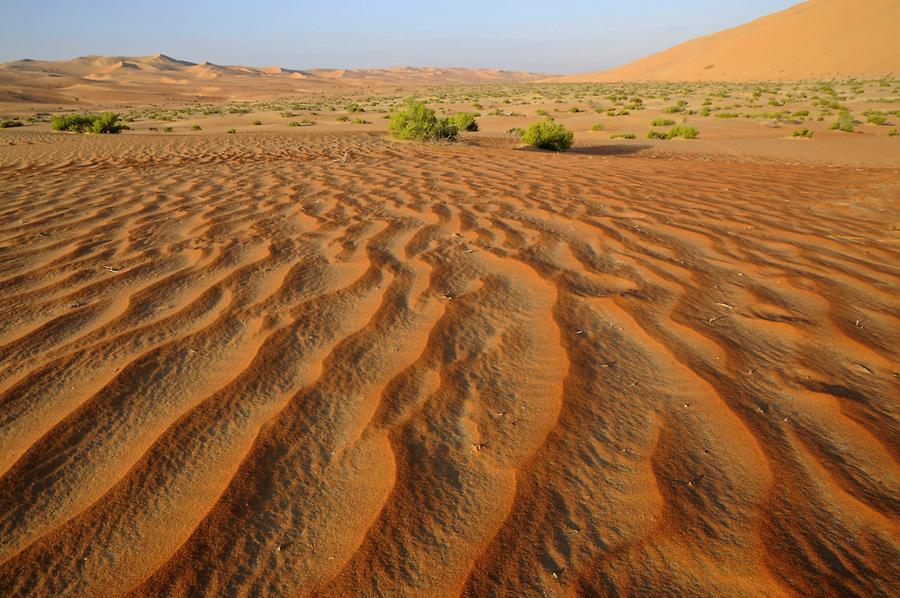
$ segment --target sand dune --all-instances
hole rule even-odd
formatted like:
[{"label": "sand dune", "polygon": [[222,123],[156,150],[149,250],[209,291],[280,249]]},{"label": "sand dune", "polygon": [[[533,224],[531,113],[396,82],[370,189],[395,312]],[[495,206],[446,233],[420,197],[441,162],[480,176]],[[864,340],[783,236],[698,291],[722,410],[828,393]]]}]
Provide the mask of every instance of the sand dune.
[{"label": "sand dune", "polygon": [[[0,64],[0,102],[53,103],[62,104],[87,103],[133,102],[140,97],[144,103],[175,99],[196,99],[200,95],[212,100],[225,100],[276,97],[280,94],[329,91],[339,88],[382,88],[411,87],[436,84],[497,83],[538,80],[545,76],[531,73],[486,69],[440,68],[365,69],[313,69],[301,71],[274,66],[259,68],[240,66],[223,66],[205,62],[197,64],[158,54],[145,57],[88,56],[65,61],[22,60]],[[217,93],[210,95],[203,89],[210,79],[216,79]]]},{"label": "sand dune", "polygon": [[898,577],[898,378],[900,255],[897,231],[900,175],[897,170],[591,154],[556,155],[495,146],[395,144],[378,135],[271,134],[85,137],[14,131],[0,135],[0,572],[5,595],[101,596],[254,595],[722,595],[892,595]]},{"label": "sand dune", "polygon": [[900,73],[900,0],[808,0],[781,12],[764,17],[738,27],[695,39],[667,50],[610,70],[564,77],[565,81],[687,81],[710,80],[730,81],[749,80],[800,79],[840,75],[877,76]]}]

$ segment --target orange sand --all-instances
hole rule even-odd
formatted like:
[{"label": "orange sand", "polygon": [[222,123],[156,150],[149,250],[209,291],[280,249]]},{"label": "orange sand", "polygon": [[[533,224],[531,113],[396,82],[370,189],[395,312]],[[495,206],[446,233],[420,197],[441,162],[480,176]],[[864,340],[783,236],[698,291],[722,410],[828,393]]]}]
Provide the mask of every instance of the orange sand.
[{"label": "orange sand", "polygon": [[9,596],[356,595],[891,595],[898,579],[898,348],[900,344],[900,170],[730,159],[520,151],[502,143],[435,145],[390,142],[378,134],[121,135],[109,137],[6,131],[0,135],[0,586]]}]

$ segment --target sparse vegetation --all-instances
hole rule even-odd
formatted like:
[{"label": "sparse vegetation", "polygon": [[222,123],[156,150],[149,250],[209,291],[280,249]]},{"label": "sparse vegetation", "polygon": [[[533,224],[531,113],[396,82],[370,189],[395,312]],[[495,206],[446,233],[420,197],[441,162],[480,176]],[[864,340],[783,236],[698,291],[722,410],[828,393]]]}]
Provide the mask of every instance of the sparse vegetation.
[{"label": "sparse vegetation", "polygon": [[671,126],[676,124],[674,120],[668,119],[655,119],[651,122],[651,126],[655,127],[662,126]]},{"label": "sparse vegetation", "polygon": [[814,134],[811,130],[805,128],[800,130],[796,130],[792,133],[792,137],[799,138],[812,138]]},{"label": "sparse vegetation", "polygon": [[615,140],[618,139],[636,139],[636,135],[632,133],[619,133],[611,136],[611,139]]},{"label": "sparse vegetation", "polygon": [[92,114],[72,115],[61,115],[52,117],[51,122],[51,128],[55,130],[81,133],[88,132],[99,134],[116,134],[126,127],[118,122],[119,114],[111,112],[106,112],[99,115]]},{"label": "sparse vegetation", "polygon": [[595,123],[591,128],[591,130],[596,132],[605,130],[605,126],[601,123]]},{"label": "sparse vegetation", "polygon": [[837,130],[845,132],[854,132],[854,125],[852,115],[847,111],[842,111],[839,116],[837,121],[836,121],[831,125],[830,130]]},{"label": "sparse vegetation", "polygon": [[450,117],[451,123],[457,127],[460,131],[471,132],[477,132],[479,128],[476,118],[481,115],[476,113],[460,112]]},{"label": "sparse vegetation", "polygon": [[389,130],[391,135],[399,139],[427,141],[448,140],[455,139],[460,129],[448,118],[438,118],[434,110],[430,109],[422,102],[408,99],[403,106],[392,114],[389,123]]},{"label": "sparse vegetation", "polygon": [[0,129],[19,127],[24,126],[24,122],[23,124],[19,119],[5,118],[0,120]]},{"label": "sparse vegetation", "polygon": [[678,125],[669,130],[668,133],[669,138],[681,137],[685,139],[696,139],[700,133],[698,129],[692,126],[686,125]]},{"label": "sparse vegetation", "polygon": [[528,144],[537,148],[561,152],[569,149],[572,145],[574,138],[574,134],[564,126],[549,118],[548,120],[540,121],[533,123],[525,130],[522,136],[523,141]]},{"label": "sparse vegetation", "polygon": [[198,131],[202,130],[202,128],[199,124],[195,124],[191,126],[191,130],[194,131]]}]

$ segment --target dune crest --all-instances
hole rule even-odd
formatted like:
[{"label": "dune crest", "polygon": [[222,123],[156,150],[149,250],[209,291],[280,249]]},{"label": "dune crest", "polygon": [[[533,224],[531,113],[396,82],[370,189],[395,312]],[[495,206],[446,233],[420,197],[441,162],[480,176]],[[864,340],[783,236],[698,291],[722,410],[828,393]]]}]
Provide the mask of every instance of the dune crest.
[{"label": "dune crest", "polygon": [[763,17],[741,26],[694,39],[664,51],[610,70],[564,77],[559,80],[578,82],[644,81],[685,81],[718,80],[724,81],[801,79],[842,75],[877,76],[900,74],[900,0],[808,0],[781,12]]}]

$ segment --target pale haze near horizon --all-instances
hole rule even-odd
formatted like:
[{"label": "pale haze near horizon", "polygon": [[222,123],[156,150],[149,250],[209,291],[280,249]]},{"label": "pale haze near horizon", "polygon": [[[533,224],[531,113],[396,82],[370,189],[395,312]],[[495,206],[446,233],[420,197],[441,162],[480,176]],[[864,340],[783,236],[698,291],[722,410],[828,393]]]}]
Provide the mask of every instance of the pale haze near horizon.
[{"label": "pale haze near horizon", "polygon": [[538,2],[530,0],[484,2],[461,0],[451,3],[397,1],[386,3],[345,0],[289,2],[276,1],[242,2],[177,2],[166,0],[126,2],[81,2],[5,0],[0,28],[0,62],[29,58],[58,60],[93,54],[131,56],[163,53],[186,61],[253,66],[364,68],[395,66],[484,67],[552,73],[567,73],[606,69],[667,48],[691,38],[738,25],[797,3],[793,0],[665,0]]}]

